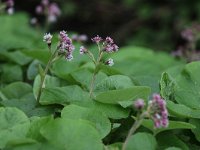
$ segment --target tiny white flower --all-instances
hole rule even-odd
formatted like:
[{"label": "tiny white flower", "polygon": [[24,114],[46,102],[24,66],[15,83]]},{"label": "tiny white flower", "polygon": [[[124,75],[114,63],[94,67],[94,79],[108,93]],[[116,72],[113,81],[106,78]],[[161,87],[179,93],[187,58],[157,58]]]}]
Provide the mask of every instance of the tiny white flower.
[{"label": "tiny white flower", "polygon": [[14,13],[14,9],[15,8],[11,7],[7,9],[7,13],[10,15],[12,15]]},{"label": "tiny white flower", "polygon": [[71,61],[73,59],[73,55],[71,54],[67,54],[66,56],[66,60],[69,61]]},{"label": "tiny white flower", "polygon": [[87,51],[87,49],[83,46],[81,46],[80,49],[80,51],[79,51],[81,55],[85,54]]},{"label": "tiny white flower", "polygon": [[43,36],[43,41],[47,43],[47,44],[51,44],[51,40],[53,36],[49,33],[45,33],[44,38]]},{"label": "tiny white flower", "polygon": [[107,65],[112,66],[114,65],[114,62],[112,58],[109,58],[106,62]]}]

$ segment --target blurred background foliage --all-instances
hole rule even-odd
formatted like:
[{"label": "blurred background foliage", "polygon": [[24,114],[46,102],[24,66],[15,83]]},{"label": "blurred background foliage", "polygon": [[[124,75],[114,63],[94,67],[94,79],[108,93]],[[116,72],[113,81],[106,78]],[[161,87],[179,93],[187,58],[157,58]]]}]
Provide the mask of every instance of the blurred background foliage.
[{"label": "blurred background foliage", "polygon": [[[86,34],[90,37],[98,34],[104,36],[110,35],[115,39],[120,46],[128,44],[129,45],[145,46],[151,48],[155,50],[160,50],[171,51],[176,50],[178,46],[183,45],[186,41],[182,39],[180,34],[182,30],[189,26],[193,23],[198,23],[200,19],[200,0],[194,0],[191,1],[187,0],[119,0],[102,0],[98,1],[90,0],[55,0],[58,4],[61,9],[62,13],[57,22],[51,26],[50,31],[54,31],[61,30],[65,29],[71,31],[75,31],[82,34]],[[35,8],[40,2],[40,0],[27,0],[26,2],[23,0],[15,0],[15,7],[16,11],[24,11],[29,13],[30,17],[38,16],[35,13]]]}]

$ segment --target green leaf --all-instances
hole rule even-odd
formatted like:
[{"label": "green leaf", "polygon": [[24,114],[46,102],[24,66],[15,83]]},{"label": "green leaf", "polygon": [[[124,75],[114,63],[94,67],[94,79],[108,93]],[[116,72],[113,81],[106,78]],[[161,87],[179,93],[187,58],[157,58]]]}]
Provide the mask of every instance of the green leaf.
[{"label": "green leaf", "polygon": [[29,139],[25,138],[27,139],[21,139],[10,142],[7,144],[5,150],[46,150],[44,149],[51,150],[62,150],[64,149],[60,149],[54,145],[51,144],[46,142],[42,143],[36,142],[35,140]]},{"label": "green leaf", "polygon": [[91,121],[94,125],[94,126],[99,132],[102,138],[104,138],[110,132],[111,128],[111,124],[109,120],[105,114],[95,109],[88,108],[82,107],[75,105],[69,105],[65,107],[64,108],[61,113],[61,117],[63,118],[77,120],[77,119],[81,119]]},{"label": "green leaf", "polygon": [[37,32],[32,28],[30,27],[29,22],[29,18],[27,15],[20,13],[15,13],[15,14],[11,16],[7,15],[1,15],[0,18],[0,22],[2,22],[0,30],[1,35],[0,38],[1,43],[0,44],[0,50],[4,50],[20,48],[34,48],[39,46],[38,41],[43,41],[39,38],[38,40],[38,37],[43,36]]},{"label": "green leaf", "polygon": [[171,101],[167,101],[167,107],[171,115],[178,116],[176,117],[189,118],[200,118],[200,110],[192,109],[191,108],[181,104],[175,104],[175,103]]},{"label": "green leaf", "polygon": [[35,140],[39,142],[44,142],[45,140],[45,139],[40,132],[41,128],[45,126],[49,121],[53,120],[53,117],[49,116],[51,117],[40,117],[42,118],[37,117],[31,121],[30,127],[27,133],[27,137]]},{"label": "green leaf", "polygon": [[13,83],[12,83],[6,86],[5,88],[1,89],[1,91],[8,99],[17,98],[17,99],[20,98],[29,93],[32,92],[32,88],[29,84],[21,82],[15,82]]},{"label": "green leaf", "polygon": [[34,60],[29,66],[27,70],[27,78],[30,80],[32,80],[37,76],[38,72],[39,61],[38,60]]},{"label": "green leaf", "polygon": [[162,73],[162,74],[160,82],[160,92],[162,97],[166,100],[168,100],[173,99],[173,98],[175,83],[171,76],[166,72]]},{"label": "green leaf", "polygon": [[173,133],[175,132],[171,132],[167,131],[169,132],[163,132],[157,135],[156,138],[157,141],[159,146],[158,145],[158,149],[165,149],[169,147],[176,147],[181,149],[182,150],[189,150],[189,149],[185,141],[183,141],[175,134]]},{"label": "green leaf", "polygon": [[[90,89],[91,80],[93,75],[88,69],[82,69],[71,73],[71,75],[75,81],[76,81],[80,84],[85,88],[88,90]],[[97,72],[96,78],[94,84],[94,89],[97,83],[98,83],[107,77],[107,75],[101,72],[99,72],[98,74]]]},{"label": "green leaf", "polygon": [[128,141],[126,150],[134,150],[132,149],[137,150],[155,150],[157,146],[156,140],[153,135],[152,135],[148,133],[137,133],[134,135],[132,135]]},{"label": "green leaf", "polygon": [[113,143],[115,144],[108,145],[107,148],[109,150],[121,150],[122,146],[122,143]]},{"label": "green leaf", "polygon": [[14,99],[4,100],[0,102],[0,104],[1,104],[6,107],[15,107],[23,111],[26,115],[30,117],[33,116],[42,116],[52,114],[54,112],[54,108],[50,106],[37,106],[37,103],[33,95],[33,93],[29,93],[25,95],[19,99]]},{"label": "green leaf", "polygon": [[54,63],[53,63],[52,67],[52,71],[51,69],[52,73],[53,73],[59,77],[66,80],[71,80],[71,77],[70,79],[69,74],[78,69],[78,63],[72,62],[68,62],[64,59],[60,59],[58,60]]},{"label": "green leaf", "polygon": [[101,82],[97,83],[95,90],[97,91],[101,91],[102,93],[102,91],[115,90],[129,88],[135,85],[133,84],[131,79],[129,77],[122,75],[112,75],[114,76],[110,76],[102,80]]},{"label": "green leaf", "polygon": [[200,120],[198,119],[190,119],[189,122],[195,126],[197,127],[193,129],[192,130],[192,131],[194,134],[197,140],[200,142]]},{"label": "green leaf", "polygon": [[175,147],[170,147],[168,148],[164,150],[182,150],[182,149]]},{"label": "green leaf", "polygon": [[14,62],[20,65],[24,65],[28,64],[31,60],[31,58],[26,56],[27,55],[25,55],[20,51],[9,52],[5,51],[0,51],[0,53],[1,57],[2,57],[8,61],[9,60],[12,62]]},{"label": "green leaf", "polygon": [[195,127],[195,126],[189,123],[178,121],[169,121],[169,123],[168,127],[164,128],[156,129],[154,129],[153,121],[148,119],[144,119],[146,120],[143,120],[142,125],[147,128],[151,130],[155,135],[159,133],[167,130],[182,129],[194,129]]},{"label": "green leaf", "polygon": [[0,70],[2,70],[1,78],[2,82],[6,83],[18,81],[22,81],[23,77],[23,74],[22,69],[19,65],[7,64],[2,64],[4,65],[0,66]]},{"label": "green leaf", "polygon": [[122,106],[122,102],[127,101],[128,101],[128,104],[130,104],[135,100],[138,98],[142,98],[146,100],[147,100],[148,97],[150,93],[150,89],[149,87],[139,86],[134,86],[134,87],[118,90],[114,90],[103,92],[97,95],[95,99],[96,101],[108,104],[121,104]]},{"label": "green leaf", "polygon": [[137,85],[146,86],[147,86],[151,87],[151,91],[152,95],[154,93],[159,93],[160,91],[159,86],[158,82],[159,84],[160,75],[153,75],[155,76],[147,75],[139,75],[137,76],[131,76],[132,80],[136,80],[138,82]]},{"label": "green leaf", "polygon": [[50,52],[46,50],[24,50],[21,52],[25,53],[23,54],[34,59],[36,59],[46,64],[47,64],[48,61],[50,57]]},{"label": "green leaf", "polygon": [[30,123],[29,120],[25,114],[21,111],[15,108],[11,108],[7,107],[8,108],[0,108],[0,123],[1,121],[0,128],[0,148],[4,148],[6,144],[10,141],[15,140],[22,138],[25,138],[27,132],[29,128]]},{"label": "green leaf", "polygon": [[90,100],[89,95],[88,93],[83,91],[80,87],[76,85],[72,85],[72,86],[61,87],[47,88],[43,89],[43,91],[40,99],[40,103],[43,105],[56,104],[60,104],[64,105],[75,102],[82,102]]},{"label": "green leaf", "polygon": [[124,74],[122,73],[116,69],[114,69],[114,68],[107,65],[101,64],[100,65],[100,71],[101,71],[107,74],[108,75],[115,75]]},{"label": "green leaf", "polygon": [[98,102],[94,102],[94,105],[90,107],[98,111],[100,111],[104,113],[110,118],[114,119],[118,119],[127,118],[129,114],[130,110],[129,109],[125,109],[117,105],[110,104],[106,104]]},{"label": "green leaf", "polygon": [[100,136],[98,132],[89,122],[82,120],[77,120],[65,119],[61,118],[63,119],[58,119],[50,121],[44,126],[43,126],[41,130],[41,134],[46,138],[48,142],[52,143],[52,145],[55,145],[63,149],[74,150],[87,150],[91,149],[96,150],[102,150],[103,148],[103,144],[102,144]]},{"label": "green leaf", "polygon": [[195,109],[200,109],[200,77],[199,79],[200,73],[200,69],[199,71],[200,66],[200,62],[196,61],[198,62],[193,62],[186,65],[179,76],[177,76],[176,81],[177,85],[175,88],[174,94],[175,96],[175,100],[179,103]]}]

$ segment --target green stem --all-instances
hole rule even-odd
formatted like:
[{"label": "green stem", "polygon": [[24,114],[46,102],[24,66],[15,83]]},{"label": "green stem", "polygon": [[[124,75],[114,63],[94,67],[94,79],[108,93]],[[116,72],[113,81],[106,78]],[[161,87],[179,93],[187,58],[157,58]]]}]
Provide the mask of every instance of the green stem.
[{"label": "green stem", "polygon": [[[93,92],[94,88],[94,84],[96,77],[96,71],[95,71],[94,71],[91,82],[90,86],[90,90],[89,95],[91,99]],[[96,66],[95,69],[96,70]]]},{"label": "green stem", "polygon": [[134,134],[134,133],[140,126],[143,120],[146,115],[146,112],[143,113],[137,117],[137,118],[133,125],[129,131],[129,132],[122,147],[122,150],[126,150],[126,148],[128,141],[132,134]]},{"label": "green stem", "polygon": [[96,77],[96,75],[98,71],[97,70],[98,65],[99,66],[101,59],[103,55],[103,51],[100,50],[97,60],[97,63],[96,61],[94,62],[95,66],[94,72],[92,77],[90,86],[90,90],[89,94],[90,98],[92,97],[94,88],[94,84]]},{"label": "green stem", "polygon": [[52,54],[51,55],[49,60],[47,64],[43,74],[41,76],[41,81],[38,94],[37,97],[36,101],[37,99],[37,105],[39,105],[39,101],[41,96],[42,91],[44,87],[45,78],[52,63],[56,55],[57,51],[56,49],[55,52]]}]

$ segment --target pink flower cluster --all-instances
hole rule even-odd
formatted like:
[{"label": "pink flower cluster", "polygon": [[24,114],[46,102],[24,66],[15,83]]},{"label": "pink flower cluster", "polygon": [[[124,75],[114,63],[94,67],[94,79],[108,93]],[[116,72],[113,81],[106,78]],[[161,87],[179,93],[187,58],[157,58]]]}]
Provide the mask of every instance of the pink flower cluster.
[{"label": "pink flower cluster", "polygon": [[35,12],[36,10],[36,13],[40,15],[42,14],[47,16],[48,20],[48,22],[52,23],[56,21],[58,16],[62,13],[61,12],[60,9],[56,3],[50,3],[49,0],[42,0],[40,4],[40,5],[37,6]]},{"label": "pink flower cluster", "polygon": [[149,111],[151,119],[154,121],[154,126],[155,128],[166,127],[168,126],[168,112],[166,107],[166,103],[164,99],[162,99],[160,95],[156,94],[155,95],[154,93],[153,98],[149,103]]},{"label": "pink flower cluster", "polygon": [[58,47],[61,53],[65,53],[66,54],[66,58],[69,62],[70,61],[73,59],[73,55],[72,54],[75,48],[73,44],[72,45],[72,40],[69,38],[68,33],[67,35],[65,31],[61,31],[59,35],[60,37],[60,42]]},{"label": "pink flower cluster", "polygon": [[100,36],[98,35],[91,39],[93,42],[97,43],[97,44],[101,42],[102,40],[103,42],[103,51],[110,53],[118,51],[119,47],[115,44],[113,39],[109,37],[105,37],[107,38],[103,41],[103,37],[102,39],[102,37],[98,37]]},{"label": "pink flower cluster", "polygon": [[[96,43],[98,46],[99,52],[99,56],[98,61],[101,61],[102,56],[104,52],[110,53],[118,51],[119,47],[115,44],[113,39],[109,37],[106,37],[105,41],[102,37],[101,37],[98,35],[96,36],[92,38],[91,37],[92,42]],[[95,61],[94,58],[93,54],[91,54],[91,52],[83,46],[81,46],[80,49],[80,53],[81,55],[84,54],[88,53],[90,55],[90,59],[92,56],[93,61]],[[114,65],[114,62],[112,58],[110,58],[104,62],[104,64],[110,66]]]},{"label": "pink flower cluster", "polygon": [[11,15],[12,14],[14,13],[14,0],[7,0],[6,3],[6,7],[7,13]]},{"label": "pink flower cluster", "polygon": [[115,44],[112,38],[108,37],[106,37],[104,44],[105,45],[104,50],[109,53],[115,52],[118,51],[119,47]]}]

